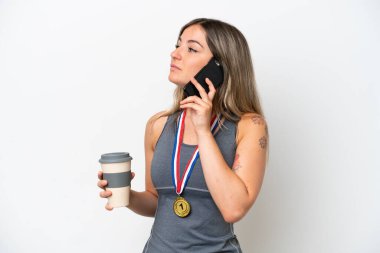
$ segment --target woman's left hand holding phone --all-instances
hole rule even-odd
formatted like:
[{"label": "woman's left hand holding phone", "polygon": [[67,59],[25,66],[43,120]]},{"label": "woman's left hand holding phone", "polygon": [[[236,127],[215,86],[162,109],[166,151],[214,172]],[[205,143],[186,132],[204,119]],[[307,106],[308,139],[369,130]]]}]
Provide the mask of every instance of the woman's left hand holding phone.
[{"label": "woman's left hand holding phone", "polygon": [[199,92],[201,97],[193,96],[188,97],[181,101],[180,104],[180,109],[187,109],[187,113],[190,114],[190,118],[193,124],[198,135],[204,132],[210,132],[210,125],[212,110],[212,102],[214,97],[216,93],[216,89],[210,79],[206,78],[206,82],[209,87],[209,92],[207,93],[197,80],[193,77],[191,81]]}]

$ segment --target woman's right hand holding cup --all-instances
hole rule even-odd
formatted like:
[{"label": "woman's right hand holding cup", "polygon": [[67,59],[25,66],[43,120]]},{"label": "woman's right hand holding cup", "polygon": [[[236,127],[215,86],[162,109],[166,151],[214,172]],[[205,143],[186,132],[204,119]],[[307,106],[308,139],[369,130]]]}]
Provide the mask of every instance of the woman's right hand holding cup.
[{"label": "woman's right hand holding cup", "polygon": [[[98,181],[97,186],[103,190],[99,194],[101,198],[107,198],[111,196],[112,194],[112,192],[111,191],[106,189],[107,184],[107,180],[104,180],[103,177],[103,173],[102,171],[98,171]],[[111,206],[107,203],[105,206],[105,208],[109,211],[113,210],[113,207]],[[134,178],[135,174],[134,172],[131,172],[131,180]]]}]

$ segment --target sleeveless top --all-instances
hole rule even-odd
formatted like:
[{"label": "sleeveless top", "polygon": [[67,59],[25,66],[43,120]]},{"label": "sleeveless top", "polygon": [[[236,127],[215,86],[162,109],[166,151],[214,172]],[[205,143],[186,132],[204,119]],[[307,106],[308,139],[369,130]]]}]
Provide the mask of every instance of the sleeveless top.
[{"label": "sleeveless top", "polygon": [[[157,142],[151,166],[151,175],[152,181],[158,193],[158,203],[150,236],[144,247],[143,253],[201,253],[242,252],[238,241],[234,233],[233,224],[225,222],[221,213],[212,198],[208,190],[205,180],[201,164],[200,157],[197,161],[185,188],[181,195],[191,204],[191,213],[185,218],[178,217],[173,210],[173,204],[177,196],[172,181],[172,154],[174,141],[177,125],[177,118],[180,114],[176,113],[169,115],[162,132]],[[218,131],[214,137],[227,164],[232,167],[236,150],[236,124],[232,122],[225,120],[222,127]],[[197,146],[183,143],[181,147],[180,168],[180,177],[182,177],[187,163]]]}]

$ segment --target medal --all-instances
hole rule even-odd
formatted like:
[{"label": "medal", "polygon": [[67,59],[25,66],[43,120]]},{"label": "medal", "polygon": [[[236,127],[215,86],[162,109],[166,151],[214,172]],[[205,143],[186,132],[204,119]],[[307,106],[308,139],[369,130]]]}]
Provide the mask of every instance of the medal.
[{"label": "medal", "polygon": [[189,202],[182,197],[178,196],[173,205],[173,209],[176,215],[183,218],[189,215],[190,211],[191,211],[191,207]]},{"label": "medal", "polygon": [[[189,161],[188,160],[182,179],[180,176],[180,158],[181,146],[183,139],[185,124],[186,110],[181,112],[180,117],[178,121],[173,150],[172,159],[172,179],[176,192],[178,196],[173,205],[173,209],[175,214],[180,217],[183,218],[189,215],[191,210],[190,203],[184,198],[180,196],[186,186],[188,179],[189,179],[195,164],[199,157],[199,150],[197,146]],[[218,117],[214,116],[210,124],[211,131],[214,136],[217,131],[217,125]]]}]

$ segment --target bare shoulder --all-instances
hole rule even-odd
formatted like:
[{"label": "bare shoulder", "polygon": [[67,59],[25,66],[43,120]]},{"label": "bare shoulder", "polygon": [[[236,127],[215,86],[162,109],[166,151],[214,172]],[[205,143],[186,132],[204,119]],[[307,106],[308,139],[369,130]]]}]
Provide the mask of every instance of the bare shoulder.
[{"label": "bare shoulder", "polygon": [[267,125],[265,118],[261,115],[256,113],[245,113],[241,118],[238,124],[244,127],[248,124],[248,126],[252,126],[253,125],[258,127],[259,128],[265,128]]},{"label": "bare shoulder", "polygon": [[255,113],[245,113],[241,118],[239,122],[238,121],[237,132],[238,132],[237,137],[237,143],[240,143],[242,139],[247,138],[258,138],[263,141],[260,142],[262,143],[266,142],[266,141],[268,137],[268,128],[267,123],[265,119],[262,115]]},{"label": "bare shoulder", "polygon": [[146,137],[145,135],[146,141],[150,142],[151,147],[154,148],[156,143],[158,139],[161,134],[167,120],[168,116],[162,116],[167,112],[165,111],[161,111],[151,116],[147,122],[146,127]]},{"label": "bare shoulder", "polygon": [[159,126],[164,125],[168,117],[169,116],[161,116],[164,115],[166,111],[161,111],[155,114],[150,117],[147,123],[147,127],[148,126],[152,128],[159,128]]},{"label": "bare shoulder", "polygon": [[161,111],[155,114],[150,117],[147,123],[147,127],[148,125],[151,131],[151,134],[158,134],[160,135],[165,124],[167,120],[168,116],[162,116],[167,112],[165,111]]}]

